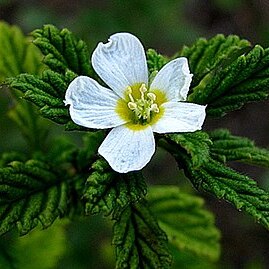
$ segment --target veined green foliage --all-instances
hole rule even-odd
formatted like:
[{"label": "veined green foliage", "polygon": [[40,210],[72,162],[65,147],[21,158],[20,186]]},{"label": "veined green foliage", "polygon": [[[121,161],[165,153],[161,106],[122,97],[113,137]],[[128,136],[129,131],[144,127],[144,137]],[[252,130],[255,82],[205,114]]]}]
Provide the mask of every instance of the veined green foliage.
[{"label": "veined green foliage", "polygon": [[224,115],[228,112],[240,108],[247,102],[263,100],[267,98],[269,94],[269,49],[263,49],[261,46],[257,45],[252,48],[247,40],[241,40],[236,36],[231,36],[225,37],[222,35],[218,35],[209,40],[200,39],[190,48],[186,47],[181,51],[181,56],[186,56],[189,60],[191,72],[194,74],[192,86],[192,91],[188,98],[189,101],[201,104],[208,104],[207,111],[207,115],[215,116],[219,117]]},{"label": "veined green foliage", "polygon": [[93,163],[92,169],[94,170],[87,180],[85,189],[84,198],[86,205],[86,213],[89,214],[89,213],[94,214],[102,212],[106,215],[112,214],[112,218],[118,219],[122,212],[125,208],[141,199],[146,193],[147,189],[146,184],[142,175],[141,172],[132,172],[125,174],[120,174],[113,171],[105,160],[101,159]]},{"label": "veined green foliage", "polygon": [[193,164],[196,168],[203,164],[204,162],[208,161],[209,153],[209,145],[212,143],[209,138],[207,134],[207,133],[201,131],[197,131],[193,133],[168,134],[167,137],[177,144],[181,146],[182,148],[186,150],[187,153],[191,155]]},{"label": "veined green foliage", "polygon": [[216,159],[222,162],[231,161],[236,161],[267,167],[269,167],[269,152],[268,150],[256,147],[254,142],[244,137],[240,137],[232,135],[228,130],[223,129],[219,129],[209,133],[211,139],[213,143],[210,149],[211,155]]},{"label": "veined green foliage", "polygon": [[160,228],[157,222],[149,210],[144,200],[140,203],[127,207],[121,216],[121,217],[114,225],[114,230],[113,243],[116,248],[116,268],[121,269],[158,268],[167,269],[171,267],[172,260],[167,247],[167,238],[164,232]]},{"label": "veined green foliage", "polygon": [[76,129],[81,130],[87,129],[79,126],[74,123],[70,118],[69,114],[68,109],[64,104],[65,92],[69,83],[77,76],[73,73],[69,69],[64,76],[51,70],[45,70],[40,78],[36,76],[28,74],[23,74],[11,79],[10,80],[10,86],[14,89],[16,89],[24,93],[24,98],[30,101],[36,105],[40,110],[42,116],[51,120],[59,124],[65,124],[66,130],[72,130]]},{"label": "veined green foliage", "polygon": [[149,73],[151,73],[155,71],[159,71],[169,60],[168,58],[162,55],[157,53],[154,49],[148,49],[146,53],[148,69],[149,69]]},{"label": "veined green foliage", "polygon": [[19,233],[22,235],[27,233],[39,224],[44,228],[50,226],[58,217],[62,217],[68,214],[72,201],[71,192],[73,183],[69,176],[57,169],[52,167],[46,163],[35,160],[30,160],[24,163],[17,161],[10,163],[9,166],[0,169],[0,191],[1,195],[0,200],[0,234],[3,234],[17,226]]},{"label": "veined green foliage", "polygon": [[196,188],[204,190],[214,195],[220,199],[224,199],[234,205],[237,209],[242,210],[253,216],[256,220],[269,229],[269,193],[258,187],[256,182],[248,177],[240,174],[232,169],[217,161],[211,158],[202,166],[197,169],[194,168],[190,157],[186,154],[179,153],[174,155],[180,166],[184,166],[184,170],[187,176]]},{"label": "veined green foliage", "polygon": [[31,43],[29,38],[27,39],[19,28],[15,26],[11,26],[1,20],[0,25],[0,48],[1,46],[0,55],[0,81],[2,81],[9,77],[13,77],[21,73],[27,72],[36,74],[39,73],[43,65],[41,61],[41,54],[39,50]]},{"label": "veined green foliage", "polygon": [[76,39],[71,32],[66,29],[60,30],[51,25],[47,25],[33,32],[34,39],[33,43],[40,49],[44,56],[43,62],[48,66],[48,69],[43,72],[41,76],[39,76],[28,74],[22,74],[9,80],[10,87],[11,87],[20,91],[24,94],[24,98],[35,104],[39,109],[42,116],[51,120],[59,124],[64,124],[67,131],[68,130],[84,130],[87,128],[83,128],[75,124],[70,118],[68,108],[64,105],[65,93],[70,82],[78,75],[93,75],[89,60],[89,55],[86,44],[81,40]]},{"label": "veined green foliage", "polygon": [[40,49],[44,56],[43,62],[52,70],[65,76],[66,71],[70,70],[79,75],[85,75],[89,76],[92,75],[92,70],[89,63],[90,56],[85,42],[76,38],[68,29],[59,30],[55,26],[51,25],[46,25],[41,29],[35,30],[32,34],[34,38],[33,43]]},{"label": "veined green foliage", "polygon": [[188,251],[213,261],[215,261],[219,258],[220,252],[220,234],[214,223],[214,217],[211,212],[210,212],[204,208],[204,203],[203,199],[193,195],[182,192],[179,188],[172,186],[154,186],[149,189],[148,199],[150,208],[154,215],[155,215],[162,230],[167,234],[169,242],[179,249],[179,251]]}]

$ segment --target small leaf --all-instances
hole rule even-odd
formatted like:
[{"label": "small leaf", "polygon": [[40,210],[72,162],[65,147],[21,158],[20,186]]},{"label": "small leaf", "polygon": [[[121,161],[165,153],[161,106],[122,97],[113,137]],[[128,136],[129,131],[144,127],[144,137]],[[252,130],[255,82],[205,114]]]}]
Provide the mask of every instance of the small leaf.
[{"label": "small leaf", "polygon": [[210,150],[211,153],[214,158],[222,162],[231,161],[236,161],[267,167],[269,167],[269,152],[268,150],[256,147],[254,142],[244,137],[240,137],[232,135],[228,130],[223,129],[219,129],[209,133],[211,139],[213,143]]},{"label": "small leaf", "polygon": [[91,75],[92,70],[89,63],[89,58],[90,60],[88,49],[85,42],[76,38],[68,29],[59,30],[55,26],[51,25],[46,25],[41,29],[35,30],[32,34],[34,38],[33,42],[41,51],[45,57],[43,61],[50,69],[63,75],[65,74],[68,69],[79,75]]},{"label": "small leaf", "polygon": [[10,230],[16,225],[21,235],[22,235],[27,233],[40,223],[45,228],[51,225],[56,218],[64,216],[68,214],[72,200],[71,195],[71,189],[72,185],[70,179],[66,173],[62,172],[43,162],[35,160],[30,160],[24,163],[17,161],[12,162],[8,167],[0,169],[0,234],[3,234]]},{"label": "small leaf", "polygon": [[93,164],[92,169],[94,170],[87,180],[85,189],[84,198],[86,205],[86,213],[94,214],[102,212],[103,214],[108,215],[112,214],[112,218],[117,219],[125,208],[131,204],[136,202],[143,197],[146,193],[146,185],[143,177],[141,172],[133,172],[125,174],[121,174],[117,173],[111,169],[107,162],[102,159],[100,159]]},{"label": "small leaf", "polygon": [[219,258],[220,252],[220,234],[214,223],[214,217],[211,212],[207,211],[204,207],[204,200],[193,195],[182,192],[177,187],[171,186],[155,186],[150,188],[148,196],[149,205],[152,211],[157,218],[161,229],[167,234],[169,242],[179,249],[179,251],[189,251],[199,256],[215,261]]},{"label": "small leaf", "polygon": [[187,153],[191,155],[193,164],[195,167],[199,167],[201,165],[205,162],[206,162],[209,156],[209,146],[211,142],[207,134],[207,133],[200,131],[195,131],[197,132],[190,133],[170,134],[166,136],[174,142],[179,145],[184,149],[185,149]]},{"label": "small leaf", "polygon": [[116,269],[122,269],[126,268],[136,269],[143,268],[166,269],[171,267],[171,256],[168,251],[167,244],[167,238],[164,232],[160,228],[158,224],[150,212],[144,201],[143,202],[135,205],[131,205],[125,209],[120,218],[114,225],[114,230],[113,243],[116,248]]},{"label": "small leaf", "polygon": [[248,177],[240,174],[232,169],[227,167],[223,164],[211,158],[198,169],[194,169],[190,156],[179,152],[173,154],[180,166],[183,166],[186,175],[197,189],[201,189],[213,194],[220,199],[224,199],[234,205],[237,209],[245,211],[268,229],[269,229],[269,193],[258,187],[256,182]]},{"label": "small leaf", "polygon": [[155,71],[159,71],[169,60],[168,58],[162,55],[157,53],[154,49],[148,49],[146,53],[147,59],[148,68],[150,73],[154,72]]}]

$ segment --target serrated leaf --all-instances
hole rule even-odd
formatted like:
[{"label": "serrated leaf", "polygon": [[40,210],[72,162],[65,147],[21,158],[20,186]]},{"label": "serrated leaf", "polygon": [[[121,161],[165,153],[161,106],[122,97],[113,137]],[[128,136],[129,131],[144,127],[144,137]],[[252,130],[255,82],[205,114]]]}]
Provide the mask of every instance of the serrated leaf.
[{"label": "serrated leaf", "polygon": [[175,246],[180,251],[188,251],[215,262],[219,257],[220,253],[220,234],[214,223],[214,218],[213,214],[204,208],[204,203],[203,199],[193,195],[182,192],[179,188],[172,186],[154,186],[149,189],[148,199],[150,208],[158,220],[158,222],[162,230],[167,234],[169,242]]},{"label": "serrated leaf", "polygon": [[154,217],[153,217],[144,201],[143,203],[132,205],[123,212],[120,219],[114,225],[113,243],[116,248],[116,269],[122,269],[127,268],[134,269],[138,268],[157,269],[166,269],[171,267],[171,257],[168,251],[167,244],[167,238],[164,232],[160,228]]},{"label": "serrated leaf", "polygon": [[147,61],[147,62],[149,73],[151,73],[155,71],[159,71],[169,60],[168,58],[158,53],[153,49],[148,49],[146,53]]},{"label": "serrated leaf", "polygon": [[248,177],[240,174],[232,169],[217,161],[211,158],[198,169],[194,168],[190,157],[186,154],[179,152],[177,153],[173,153],[179,165],[184,167],[184,172],[198,190],[199,189],[204,190],[214,195],[220,199],[224,199],[234,205],[238,210],[243,210],[252,216],[269,230],[269,193],[258,187],[256,182]]},{"label": "serrated leaf", "polygon": [[77,74],[90,76],[92,71],[89,62],[90,57],[86,43],[84,41],[77,39],[67,28],[60,30],[52,25],[46,25],[41,29],[35,30],[32,34],[34,38],[33,43],[40,49],[44,56],[43,62],[52,70],[59,73],[63,75],[65,74],[67,70],[70,70]]},{"label": "serrated leaf", "polygon": [[131,204],[136,202],[143,197],[146,193],[146,184],[142,175],[141,172],[132,172],[125,174],[120,174],[113,171],[105,160],[101,159],[95,162],[92,167],[93,171],[87,180],[84,195],[84,199],[86,203],[86,213],[91,214],[102,213],[106,215],[112,215],[112,218],[117,219],[125,208]]},{"label": "serrated leaf", "polygon": [[9,77],[12,77],[24,72],[35,73],[39,73],[42,67],[40,51],[27,39],[19,28],[15,26],[12,26],[2,21],[0,23],[0,48],[1,46],[0,55],[0,81],[4,80]]},{"label": "serrated leaf", "polygon": [[65,92],[69,84],[75,76],[71,71],[67,71],[66,76],[57,73],[50,70],[46,70],[40,78],[36,76],[28,74],[23,74],[9,80],[11,87],[24,93],[24,98],[30,101],[36,105],[39,109],[42,116],[51,120],[57,123],[62,124],[68,125],[72,123],[77,130],[85,129],[73,123],[70,118],[68,110],[68,107],[65,106],[64,101]]},{"label": "serrated leaf", "polygon": [[264,49],[258,45],[252,48],[247,40],[241,40],[235,36],[224,37],[223,35],[218,35],[209,40],[200,39],[190,48],[185,47],[181,53],[181,56],[186,56],[189,60],[191,72],[194,74],[191,93],[188,98],[189,101],[201,104],[208,104],[207,109],[207,115],[214,116],[223,116],[228,112],[240,108],[247,102],[263,100],[269,97],[269,78],[268,74],[269,64],[269,49]]},{"label": "serrated leaf", "polygon": [[178,145],[179,145],[184,149],[185,149],[187,153],[191,155],[193,164],[196,168],[203,164],[205,162],[206,162],[209,156],[209,146],[211,142],[207,134],[207,133],[200,131],[195,131],[197,132],[190,133],[170,134],[166,136],[169,140],[174,142]]},{"label": "serrated leaf", "polygon": [[21,235],[26,234],[40,223],[43,228],[50,226],[56,218],[61,217],[68,214],[71,200],[71,185],[68,181],[68,175],[64,174],[44,162],[35,160],[30,160],[24,163],[17,161],[10,163],[8,167],[0,169],[0,234],[3,234],[15,227],[17,227]]},{"label": "serrated leaf", "polygon": [[232,135],[228,130],[223,129],[219,129],[209,133],[211,139],[213,143],[210,149],[211,155],[216,159],[222,162],[231,161],[238,161],[246,163],[251,164],[267,167],[269,167],[269,151],[255,146],[255,143],[247,138]]}]

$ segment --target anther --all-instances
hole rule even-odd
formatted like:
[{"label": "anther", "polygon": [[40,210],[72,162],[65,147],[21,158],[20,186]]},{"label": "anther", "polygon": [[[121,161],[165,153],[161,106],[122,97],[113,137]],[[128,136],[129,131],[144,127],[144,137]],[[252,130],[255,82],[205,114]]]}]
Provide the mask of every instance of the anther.
[{"label": "anther", "polygon": [[128,102],[128,108],[132,110],[136,110],[137,108],[137,104],[134,102]]},{"label": "anther", "polygon": [[151,105],[150,110],[156,113],[159,113],[159,109],[157,104],[155,103]]},{"label": "anther", "polygon": [[145,93],[147,90],[146,85],[143,83],[140,87],[139,89],[141,93]]},{"label": "anther", "polygon": [[150,100],[155,101],[156,99],[156,95],[155,94],[150,92],[151,93],[147,93],[147,96]]}]

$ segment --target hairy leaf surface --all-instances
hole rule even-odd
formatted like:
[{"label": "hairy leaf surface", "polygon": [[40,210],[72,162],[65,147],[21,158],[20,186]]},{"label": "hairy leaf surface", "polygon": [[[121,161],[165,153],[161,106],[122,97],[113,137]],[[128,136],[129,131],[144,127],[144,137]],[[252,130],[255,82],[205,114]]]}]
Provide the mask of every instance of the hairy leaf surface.
[{"label": "hairy leaf surface", "polygon": [[189,101],[201,104],[208,104],[207,111],[207,115],[216,116],[223,116],[228,112],[240,108],[247,102],[263,100],[269,97],[269,49],[263,49],[261,46],[257,45],[252,48],[247,40],[241,40],[236,36],[231,36],[225,37],[222,35],[218,35],[209,40],[200,39],[190,48],[186,47],[181,51],[181,56],[186,56],[189,60],[191,71],[194,75],[192,86],[192,91],[188,98]]},{"label": "hairy leaf surface", "polygon": [[71,201],[71,189],[72,185],[69,181],[67,175],[63,174],[58,170],[43,162],[35,160],[30,160],[24,163],[17,161],[12,162],[8,167],[0,169],[0,235],[10,230],[16,226],[18,229],[20,234],[22,235],[27,233],[40,223],[43,228],[50,226],[56,218],[61,217],[68,214]]},{"label": "hairy leaf surface", "polygon": [[269,230],[269,193],[258,187],[255,181],[246,176],[242,175],[218,161],[211,158],[202,166],[197,169],[194,168],[189,156],[181,153],[174,155],[179,164],[184,166],[184,170],[187,176],[196,188],[204,190],[214,195],[220,199],[224,199],[233,204],[236,208],[244,211],[252,216]]},{"label": "hairy leaf surface", "polygon": [[119,269],[138,269],[142,268],[161,269],[166,269],[171,267],[171,257],[168,251],[167,244],[167,238],[164,232],[160,228],[154,217],[152,215],[144,201],[142,203],[131,205],[125,209],[119,221],[114,224],[114,230],[113,243],[116,248],[116,268]]},{"label": "hairy leaf surface", "polygon": [[210,132],[210,138],[213,143],[210,149],[211,155],[218,160],[222,162],[231,161],[238,161],[251,164],[267,167],[269,167],[269,151],[255,146],[255,143],[247,138],[232,135],[228,130],[223,129],[220,129]]},{"label": "hairy leaf surface", "polygon": [[92,167],[94,170],[87,180],[85,189],[84,198],[86,202],[86,213],[91,214],[99,213],[103,213],[106,215],[112,214],[112,217],[117,219],[125,208],[131,204],[136,202],[142,197],[146,194],[146,184],[142,175],[141,172],[132,172],[125,174],[119,174],[112,170],[105,160],[102,159],[95,162]]}]

